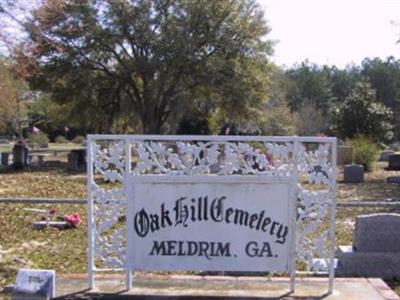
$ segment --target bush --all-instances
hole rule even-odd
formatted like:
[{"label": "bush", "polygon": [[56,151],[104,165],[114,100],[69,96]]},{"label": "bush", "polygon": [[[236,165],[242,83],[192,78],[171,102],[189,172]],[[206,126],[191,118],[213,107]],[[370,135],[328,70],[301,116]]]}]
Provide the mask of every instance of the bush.
[{"label": "bush", "polygon": [[182,135],[206,135],[211,133],[209,122],[207,118],[195,117],[192,118],[186,117],[180,121],[177,131],[177,134]]},{"label": "bush", "polygon": [[341,138],[350,138],[352,139],[359,135],[362,135],[370,137],[377,142],[382,142],[386,143],[392,139],[393,135],[391,122],[393,114],[391,110],[376,99],[376,91],[372,88],[368,82],[358,82],[345,101],[332,109],[333,125],[333,129]]},{"label": "bush", "polygon": [[72,142],[76,144],[80,144],[84,143],[85,139],[86,138],[80,135],[76,136],[76,137],[72,139]]},{"label": "bush", "polygon": [[348,144],[353,147],[353,162],[357,164],[363,164],[365,171],[371,171],[373,164],[376,159],[380,149],[378,145],[372,139],[365,136],[357,136],[352,139],[347,141],[347,145]]},{"label": "bush", "polygon": [[268,105],[264,116],[264,120],[261,125],[261,129],[264,135],[277,136],[293,135],[297,133],[297,130],[295,122],[295,116],[290,110],[286,103],[282,102],[276,104]]},{"label": "bush", "polygon": [[55,143],[69,143],[69,142],[64,136],[60,135],[59,135],[55,138],[54,142],[55,140]]},{"label": "bush", "polygon": [[30,133],[28,136],[28,145],[34,148],[35,147],[39,147],[46,148],[48,147],[49,139],[47,135],[43,132],[39,131],[41,132],[34,133]]}]

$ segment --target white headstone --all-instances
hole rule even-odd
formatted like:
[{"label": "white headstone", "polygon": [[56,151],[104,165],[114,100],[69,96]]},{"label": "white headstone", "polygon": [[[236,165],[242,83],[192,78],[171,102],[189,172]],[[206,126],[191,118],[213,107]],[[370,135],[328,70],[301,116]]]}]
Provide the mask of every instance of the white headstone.
[{"label": "white headstone", "polygon": [[43,270],[23,269],[19,269],[17,275],[16,279],[16,283],[13,288],[13,299],[50,299],[55,297],[55,270]]}]

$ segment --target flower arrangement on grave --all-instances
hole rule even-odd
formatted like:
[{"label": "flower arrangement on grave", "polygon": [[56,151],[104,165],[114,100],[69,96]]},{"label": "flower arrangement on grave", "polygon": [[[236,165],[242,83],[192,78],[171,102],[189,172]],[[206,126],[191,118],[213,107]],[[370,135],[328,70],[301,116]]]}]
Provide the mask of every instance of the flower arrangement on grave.
[{"label": "flower arrangement on grave", "polygon": [[81,219],[80,215],[76,213],[77,214],[65,215],[64,217],[64,221],[65,221],[72,227],[76,227],[80,224],[81,220]]},{"label": "flower arrangement on grave", "polygon": [[70,228],[75,227],[76,229],[81,222],[81,217],[78,213],[72,214],[61,215],[57,215],[57,212],[55,208],[51,208],[48,210],[44,211],[45,213],[41,215],[41,221],[45,221],[49,224],[48,225],[52,226],[51,222],[54,220],[65,222],[65,224],[64,228]]}]

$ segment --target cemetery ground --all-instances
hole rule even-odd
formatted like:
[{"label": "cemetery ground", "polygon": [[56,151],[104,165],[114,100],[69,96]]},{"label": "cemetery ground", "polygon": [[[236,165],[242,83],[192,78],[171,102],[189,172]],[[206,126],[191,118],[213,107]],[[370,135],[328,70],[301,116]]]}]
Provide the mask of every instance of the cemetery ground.
[{"label": "cemetery ground", "polygon": [[[24,267],[50,269],[56,269],[56,274],[79,273],[85,273],[87,266],[86,250],[87,244],[86,215],[86,205],[56,204],[20,204],[0,203],[0,287],[13,282],[18,268]],[[57,157],[55,158],[47,158],[41,166],[32,166],[24,171],[0,170],[0,197],[41,198],[61,198],[74,199],[86,197],[86,175],[84,171],[68,173],[66,166],[66,157]],[[386,171],[387,162],[376,162],[372,172],[366,174],[364,183],[353,184],[347,183],[342,183],[343,175],[341,169],[338,175],[337,201],[381,201],[390,199],[395,200],[400,200],[400,185],[386,183],[386,177],[399,175],[397,171]],[[400,212],[400,208],[349,208],[339,207],[337,211],[336,234],[336,245],[347,245],[352,243],[356,215],[378,212]],[[37,208],[46,209],[55,208],[57,215],[62,216],[66,214],[78,213],[82,218],[82,223],[76,228],[62,230],[54,228],[39,230],[34,229],[32,225],[33,221],[40,221],[40,214],[24,210],[22,208]],[[393,280],[386,282],[400,295],[400,281]]]}]

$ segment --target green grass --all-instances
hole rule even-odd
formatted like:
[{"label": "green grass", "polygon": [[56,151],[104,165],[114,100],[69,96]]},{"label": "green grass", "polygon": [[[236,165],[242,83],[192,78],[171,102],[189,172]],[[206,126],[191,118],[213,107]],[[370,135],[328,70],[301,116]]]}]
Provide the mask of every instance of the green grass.
[{"label": "green grass", "polygon": [[11,152],[12,150],[13,145],[11,144],[0,144],[0,153],[7,152]]},{"label": "green grass", "polygon": [[[32,150],[37,151],[37,150],[41,151],[52,150],[66,151],[74,149],[79,149],[83,147],[81,144],[67,143],[49,143],[49,147],[47,148],[36,148]],[[0,144],[0,153],[3,152],[12,152],[12,149],[14,144],[13,143],[11,144]]]},{"label": "green grass", "polygon": [[65,150],[78,149],[84,147],[80,144],[68,143],[50,143],[49,146],[50,149],[53,150]]}]

